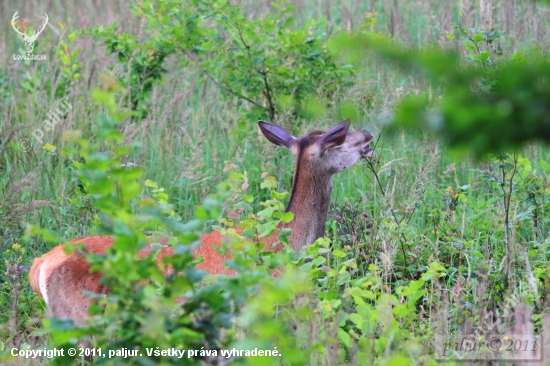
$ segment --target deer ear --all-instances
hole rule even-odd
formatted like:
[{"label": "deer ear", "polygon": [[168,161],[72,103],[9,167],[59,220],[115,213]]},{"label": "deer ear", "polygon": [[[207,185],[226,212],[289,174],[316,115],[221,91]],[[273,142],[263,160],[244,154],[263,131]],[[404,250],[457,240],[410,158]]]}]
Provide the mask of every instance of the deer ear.
[{"label": "deer ear", "polygon": [[290,148],[291,144],[294,139],[294,137],[287,132],[283,127],[260,120],[258,124],[262,132],[267,139],[272,143],[276,145],[285,147]]},{"label": "deer ear", "polygon": [[327,149],[337,147],[343,144],[346,138],[349,126],[349,121],[346,120],[337,125],[325,133],[321,138],[319,142],[323,151]]}]

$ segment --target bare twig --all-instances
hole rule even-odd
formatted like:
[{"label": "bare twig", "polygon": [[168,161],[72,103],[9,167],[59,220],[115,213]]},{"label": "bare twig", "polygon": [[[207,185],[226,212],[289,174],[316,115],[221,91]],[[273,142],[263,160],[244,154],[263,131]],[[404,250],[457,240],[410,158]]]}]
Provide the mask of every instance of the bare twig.
[{"label": "bare twig", "polygon": [[[386,195],[376,170],[375,169],[371,159],[367,159],[367,165],[374,175],[382,194],[383,197],[386,201]],[[401,246],[401,250],[403,255],[404,271],[406,273],[408,272],[406,255],[405,246],[405,241],[407,240],[402,237],[403,234],[398,232],[398,238],[400,242]],[[393,209],[390,204],[390,211],[393,218],[397,225],[398,229],[402,220],[401,221],[397,218]]]},{"label": "bare twig", "polygon": [[[508,286],[508,279],[510,271],[511,254],[510,245],[510,224],[509,217],[510,205],[513,188],[513,179],[517,170],[518,154],[515,152],[513,159],[513,166],[511,174],[508,180],[506,178],[506,170],[503,157],[499,159],[501,163],[501,179],[497,178],[495,174],[491,171],[488,172],[493,178],[500,185],[503,197],[504,211],[504,238],[506,253],[505,257],[502,262],[505,268],[505,286]],[[508,182],[508,187],[505,186]]]},{"label": "bare twig", "polygon": [[510,233],[509,235],[510,227],[509,218],[510,204],[512,195],[513,187],[513,179],[517,170],[518,155],[519,154],[515,153],[513,159],[513,164],[512,171],[509,177],[507,191],[505,186],[506,184],[506,171],[503,159],[501,162],[501,167],[502,175],[501,188],[503,192],[503,200],[505,213],[504,222],[504,230],[505,228],[504,238],[506,251],[505,274],[505,285],[508,286],[508,279],[510,271],[511,256],[510,243]]},{"label": "bare twig", "polygon": [[198,66],[205,75],[221,89],[225,90],[231,94],[241,99],[245,100],[254,105],[262,109],[267,110],[267,108],[263,106],[259,103],[236,91],[220,83],[217,79],[212,76],[208,70],[185,49],[181,47],[178,48],[197,66]]},{"label": "bare twig", "polygon": [[[268,110],[263,105],[236,91],[218,81],[193,55],[184,48],[178,45],[178,49],[182,51],[183,54],[197,66],[200,68],[200,69],[207,77],[209,79],[216,84],[219,88],[224,90],[235,96],[248,102],[263,110]],[[141,9],[145,13],[149,12],[144,8],[137,2],[135,2]],[[166,25],[159,24],[163,27]],[[168,31],[167,34],[171,34]]]},{"label": "bare twig", "polygon": [[[272,93],[267,79],[268,69],[267,71],[264,64],[263,70],[256,70],[262,77],[264,84],[265,88],[263,93],[267,100],[268,106],[269,116],[272,121],[275,117],[275,106],[273,102]],[[241,42],[246,49],[248,54],[249,62],[252,62],[251,48],[249,44],[245,40],[239,25],[237,21],[233,22],[239,36]]]},{"label": "bare twig", "polygon": [[270,118],[272,121],[274,119],[276,110],[271,96],[272,94],[271,90],[269,86],[267,78],[267,73],[268,73],[265,69],[263,70],[258,70],[256,71],[262,75],[265,87],[264,94],[266,98],[268,103],[268,107]]}]

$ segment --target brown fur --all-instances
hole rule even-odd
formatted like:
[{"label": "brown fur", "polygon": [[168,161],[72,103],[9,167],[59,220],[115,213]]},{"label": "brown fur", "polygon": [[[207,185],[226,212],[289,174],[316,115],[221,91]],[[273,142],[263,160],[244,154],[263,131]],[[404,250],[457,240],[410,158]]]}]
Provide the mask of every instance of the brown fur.
[{"label": "brown fur", "polygon": [[[359,158],[369,156],[369,144],[372,139],[370,133],[363,131],[348,132],[348,125],[342,123],[325,133],[318,131],[295,138],[279,126],[260,122],[260,126],[264,134],[272,143],[289,148],[296,157],[296,165],[294,175],[293,188],[287,211],[294,212],[294,220],[287,224],[279,226],[293,229],[288,244],[297,252],[324,235],[332,187],[331,179],[332,175],[349,167],[357,162]],[[40,283],[40,275],[43,270],[49,310],[53,316],[70,318],[80,323],[87,317],[91,299],[84,294],[84,290],[101,294],[109,291],[100,281],[101,273],[90,273],[90,267],[83,256],[75,253],[65,254],[62,244],[35,260],[29,273],[30,284],[34,291],[41,296]],[[201,244],[194,252],[195,257],[203,256],[204,260],[196,267],[212,274],[234,275],[234,271],[225,267],[224,262],[232,257],[230,253],[221,255],[218,250],[224,238],[218,231],[202,235]],[[114,238],[106,236],[91,236],[72,240],[71,243],[82,244],[87,252],[101,254],[114,244]],[[166,276],[171,272],[172,268],[164,266],[162,258],[173,255],[173,249],[168,246],[158,252],[156,260],[157,265]],[[282,244],[272,247],[278,240],[278,232],[260,240],[266,244],[265,250],[278,252],[283,248]],[[148,245],[137,254],[141,258],[149,255],[150,251]],[[160,238],[159,242],[163,245],[168,243],[168,238]]]}]

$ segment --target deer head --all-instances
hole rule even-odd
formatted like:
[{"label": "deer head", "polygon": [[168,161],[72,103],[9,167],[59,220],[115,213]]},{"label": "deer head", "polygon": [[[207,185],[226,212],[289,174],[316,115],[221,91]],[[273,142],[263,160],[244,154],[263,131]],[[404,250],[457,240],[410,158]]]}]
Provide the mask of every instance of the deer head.
[{"label": "deer head", "polygon": [[19,25],[16,29],[16,21],[18,17],[18,10],[12,17],[11,23],[13,28],[22,38],[26,46],[26,50],[27,54],[32,53],[34,47],[34,43],[40,34],[45,28],[47,24],[49,19],[46,12],[42,18],[43,22],[42,27],[39,31],[33,30],[33,34],[29,36],[24,32],[19,31]]},{"label": "deer head", "polygon": [[349,122],[343,122],[334,127],[327,132],[317,131],[312,132],[297,138],[289,134],[283,127],[263,121],[259,121],[259,126],[263,133],[269,141],[276,145],[288,148],[297,157],[296,172],[305,168],[301,166],[306,164],[307,168],[326,176],[329,176],[342,171],[352,166],[361,158],[366,158],[372,156],[372,150],[369,145],[373,138],[372,134],[367,131],[349,131]]},{"label": "deer head", "polygon": [[326,132],[315,131],[296,138],[291,135],[282,127],[259,120],[259,126],[263,133],[269,141],[276,145],[288,148],[296,157],[292,194],[286,211],[294,212],[294,220],[287,226],[294,231],[289,242],[290,246],[298,252],[303,246],[311,244],[318,238],[324,236],[325,228],[332,189],[331,176],[352,166],[360,159],[369,157],[373,154],[370,146],[373,136],[369,131],[349,131],[349,122],[342,122]]}]

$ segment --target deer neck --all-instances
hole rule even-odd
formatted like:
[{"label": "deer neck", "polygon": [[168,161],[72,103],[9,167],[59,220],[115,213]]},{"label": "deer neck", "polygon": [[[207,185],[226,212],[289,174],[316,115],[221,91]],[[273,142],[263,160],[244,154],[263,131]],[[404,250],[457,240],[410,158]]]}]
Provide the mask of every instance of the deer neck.
[{"label": "deer neck", "polygon": [[332,189],[331,175],[326,173],[322,173],[310,166],[300,166],[300,159],[298,159],[295,172],[291,197],[286,211],[294,213],[294,219],[289,223],[284,226],[293,230],[289,240],[289,245],[298,253],[303,247],[311,244],[320,237],[324,236]]}]

